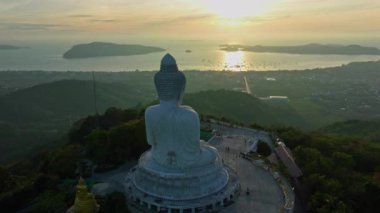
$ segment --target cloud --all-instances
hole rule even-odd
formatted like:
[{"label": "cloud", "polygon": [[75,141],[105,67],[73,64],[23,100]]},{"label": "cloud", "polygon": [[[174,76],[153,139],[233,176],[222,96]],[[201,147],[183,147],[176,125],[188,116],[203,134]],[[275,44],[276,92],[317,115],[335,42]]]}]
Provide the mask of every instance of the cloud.
[{"label": "cloud", "polygon": [[378,9],[380,6],[379,2],[375,2],[374,0],[346,0],[342,1],[320,0],[284,0],[279,2],[274,11],[278,13],[299,14],[306,14],[306,15],[326,13],[340,13],[350,11],[361,11]]},{"label": "cloud", "polygon": [[0,0],[0,11],[4,11],[14,9],[24,5],[26,5],[32,2],[32,0],[16,0],[18,1],[10,0]]},{"label": "cloud", "polygon": [[276,20],[282,20],[287,19],[293,17],[289,15],[284,15],[282,16],[271,16],[255,17],[250,17],[245,19],[245,21],[252,22],[264,22]]},{"label": "cloud", "polygon": [[93,19],[89,21],[94,22],[99,22],[108,23],[119,22],[117,20],[113,19]]},{"label": "cloud", "polygon": [[180,22],[184,22],[198,20],[207,19],[215,17],[215,15],[207,14],[200,14],[196,15],[193,15],[183,16],[171,18],[164,18],[164,19],[147,22],[144,24],[149,25],[156,25],[171,24]]},{"label": "cloud", "polygon": [[47,24],[37,23],[27,23],[9,22],[0,22],[0,29],[11,30],[50,30],[62,27],[66,27],[70,25]]},{"label": "cloud", "polygon": [[74,15],[70,15],[67,17],[78,18],[89,18],[94,16],[92,15],[81,14],[78,14]]}]

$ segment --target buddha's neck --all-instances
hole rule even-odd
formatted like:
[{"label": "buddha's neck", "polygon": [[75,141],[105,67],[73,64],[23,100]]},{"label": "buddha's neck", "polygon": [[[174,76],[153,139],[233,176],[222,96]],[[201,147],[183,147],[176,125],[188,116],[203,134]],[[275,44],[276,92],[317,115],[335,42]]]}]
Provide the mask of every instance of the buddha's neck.
[{"label": "buddha's neck", "polygon": [[181,104],[176,100],[172,100],[166,101],[160,100],[160,105],[164,107],[177,107]]}]

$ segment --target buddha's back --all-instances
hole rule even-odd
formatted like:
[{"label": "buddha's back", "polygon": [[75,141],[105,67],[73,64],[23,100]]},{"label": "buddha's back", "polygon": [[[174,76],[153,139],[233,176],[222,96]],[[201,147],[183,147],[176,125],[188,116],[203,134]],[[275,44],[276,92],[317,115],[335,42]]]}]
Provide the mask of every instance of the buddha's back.
[{"label": "buddha's back", "polygon": [[189,107],[172,105],[163,103],[150,107],[146,110],[145,115],[148,143],[152,146],[153,158],[159,163],[171,167],[180,167],[184,168],[193,164],[198,159],[200,154],[199,131],[200,126],[198,114]]}]

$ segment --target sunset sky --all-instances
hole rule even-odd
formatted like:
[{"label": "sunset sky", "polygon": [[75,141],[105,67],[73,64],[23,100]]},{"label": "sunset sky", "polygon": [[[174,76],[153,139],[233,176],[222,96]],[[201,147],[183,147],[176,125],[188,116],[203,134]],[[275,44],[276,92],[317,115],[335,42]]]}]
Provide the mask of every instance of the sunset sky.
[{"label": "sunset sky", "polygon": [[372,42],[380,37],[380,0],[235,0],[137,0],[0,0],[0,42],[5,42],[9,40],[48,40],[60,39],[64,40],[85,39],[119,39],[128,37],[128,39],[180,39],[213,40],[242,43],[256,40],[266,42],[278,42],[287,41],[291,42],[302,41],[330,42],[340,41],[341,43],[358,41],[363,43]]}]

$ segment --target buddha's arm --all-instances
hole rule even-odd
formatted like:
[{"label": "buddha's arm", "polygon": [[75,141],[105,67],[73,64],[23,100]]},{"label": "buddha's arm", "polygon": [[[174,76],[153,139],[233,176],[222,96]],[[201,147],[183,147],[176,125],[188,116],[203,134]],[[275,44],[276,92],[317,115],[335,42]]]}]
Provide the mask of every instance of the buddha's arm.
[{"label": "buddha's arm", "polygon": [[185,131],[186,137],[188,142],[186,145],[186,150],[190,152],[196,152],[200,150],[200,126],[198,114],[194,111],[192,111],[191,116],[187,117],[190,119],[185,119],[185,122],[182,123],[183,127],[188,131]]},{"label": "buddha's arm", "polygon": [[153,144],[153,138],[152,129],[150,123],[148,109],[145,113],[145,119],[146,135],[148,144],[152,146]]}]

